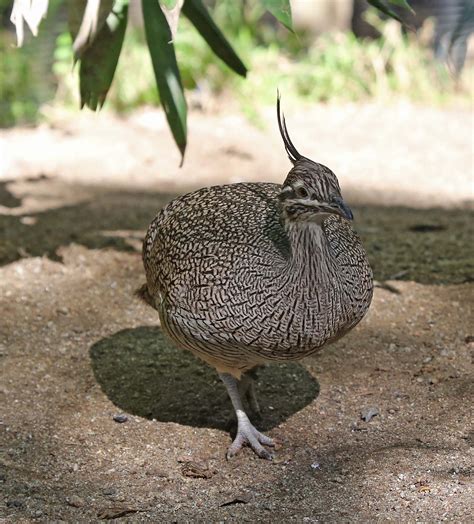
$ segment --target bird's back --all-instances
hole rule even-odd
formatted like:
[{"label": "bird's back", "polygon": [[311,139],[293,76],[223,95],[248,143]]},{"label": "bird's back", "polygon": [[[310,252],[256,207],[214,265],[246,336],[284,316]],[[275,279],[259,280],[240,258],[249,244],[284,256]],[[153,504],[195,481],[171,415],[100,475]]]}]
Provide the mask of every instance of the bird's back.
[{"label": "bird's back", "polygon": [[225,280],[232,279],[237,269],[249,263],[256,270],[287,256],[289,248],[288,243],[280,218],[277,197],[281,185],[267,183],[238,183],[201,189],[178,198],[161,211],[149,227],[143,247],[143,257],[148,280],[148,286],[151,294],[157,292],[166,295],[181,285],[187,288],[211,285],[222,286]]}]

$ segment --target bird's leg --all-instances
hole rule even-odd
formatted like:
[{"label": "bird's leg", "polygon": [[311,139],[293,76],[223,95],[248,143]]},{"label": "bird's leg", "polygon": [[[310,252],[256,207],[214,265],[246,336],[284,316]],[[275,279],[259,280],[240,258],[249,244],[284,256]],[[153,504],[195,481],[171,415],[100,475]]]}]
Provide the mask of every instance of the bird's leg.
[{"label": "bird's leg", "polygon": [[269,451],[265,449],[262,445],[273,446],[274,444],[273,440],[260,432],[252,425],[248,417],[244,411],[240,395],[237,381],[232,375],[225,373],[218,373],[221,379],[225,385],[236,414],[238,426],[237,430],[237,434],[227,453],[227,458],[231,458],[241,449],[244,444],[248,444],[257,454],[259,457],[271,460],[273,456]]},{"label": "bird's leg", "polygon": [[245,398],[248,402],[250,407],[254,414],[261,418],[261,412],[260,408],[256,394],[255,383],[256,375],[253,370],[244,374],[241,379],[238,383],[238,389],[241,400]]},{"label": "bird's leg", "polygon": [[246,397],[253,412],[260,418],[261,418],[261,412],[259,403],[256,394],[255,381],[252,377],[251,379],[250,377],[249,386],[247,390]]},{"label": "bird's leg", "polygon": [[[246,399],[251,410],[253,417],[260,421],[262,417],[260,408],[256,394],[255,381],[257,376],[253,368],[252,370],[242,375],[241,379],[237,382],[238,392],[241,400]],[[229,430],[235,428],[236,419],[232,415],[227,422],[227,426]]]}]

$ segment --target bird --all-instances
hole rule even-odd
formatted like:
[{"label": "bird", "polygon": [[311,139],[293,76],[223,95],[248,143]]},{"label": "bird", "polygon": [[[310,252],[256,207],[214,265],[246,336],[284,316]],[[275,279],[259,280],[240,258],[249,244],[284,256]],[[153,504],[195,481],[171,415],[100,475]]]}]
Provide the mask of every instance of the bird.
[{"label": "bird", "polygon": [[254,371],[265,364],[298,360],[313,354],[345,335],[360,322],[369,309],[373,292],[373,277],[368,258],[358,235],[352,227],[353,213],[343,198],[337,177],[329,168],[300,154],[290,138],[277,94],[277,122],[284,146],[292,167],[283,183],[243,182],[202,188],[176,198],[161,210],[149,226],[143,242],[142,256],[147,280],[138,294],[158,311],[162,329],[178,347],[189,350],[215,369],[227,389],[237,420],[237,433],[227,452],[227,459],[234,456],[247,445],[261,458],[272,460],[275,442],[252,424],[243,403],[244,396],[257,413],[259,409],[253,381]]}]

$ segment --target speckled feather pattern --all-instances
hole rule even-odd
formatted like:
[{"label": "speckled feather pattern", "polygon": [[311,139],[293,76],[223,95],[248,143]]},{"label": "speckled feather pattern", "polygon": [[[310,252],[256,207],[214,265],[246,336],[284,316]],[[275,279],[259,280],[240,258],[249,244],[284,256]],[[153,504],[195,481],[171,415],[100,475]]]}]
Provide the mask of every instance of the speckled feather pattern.
[{"label": "speckled feather pattern", "polygon": [[[372,296],[372,273],[363,247],[348,221],[338,215],[328,215],[321,224],[308,221],[291,221],[286,218],[278,198],[283,186],[267,183],[239,183],[201,189],[176,199],[160,212],[150,226],[144,242],[143,255],[149,293],[160,316],[163,328],[178,345],[191,350],[220,371],[230,372],[239,378],[241,373],[263,362],[300,359],[317,351],[324,345],[342,336],[361,320],[369,307]],[[285,183],[293,183],[296,176],[293,169]]]}]

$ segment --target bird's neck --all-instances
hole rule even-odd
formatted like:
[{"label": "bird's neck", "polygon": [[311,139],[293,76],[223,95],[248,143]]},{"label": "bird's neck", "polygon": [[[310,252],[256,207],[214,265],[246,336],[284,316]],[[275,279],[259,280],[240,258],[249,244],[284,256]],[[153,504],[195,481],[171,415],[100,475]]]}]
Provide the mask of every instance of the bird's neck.
[{"label": "bird's neck", "polygon": [[306,284],[314,285],[329,284],[334,281],[334,277],[337,271],[336,262],[332,253],[326,236],[319,223],[311,222],[302,222],[286,221],[285,226],[291,248],[291,255],[288,261],[288,267],[289,271],[300,278],[302,283],[306,281]]}]

